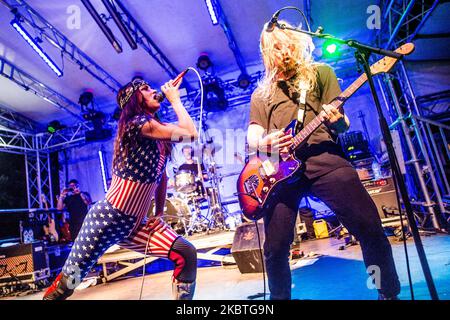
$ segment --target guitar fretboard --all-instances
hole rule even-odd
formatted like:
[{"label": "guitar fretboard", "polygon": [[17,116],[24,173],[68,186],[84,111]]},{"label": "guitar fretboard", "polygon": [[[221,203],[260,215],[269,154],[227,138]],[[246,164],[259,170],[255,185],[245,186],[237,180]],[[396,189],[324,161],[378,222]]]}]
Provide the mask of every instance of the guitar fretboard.
[{"label": "guitar fretboard", "polygon": [[[326,113],[322,110],[318,115],[301,130],[293,139],[293,143],[290,148],[291,152],[297,148],[325,121],[326,117]],[[367,80],[366,74],[363,74],[358,78],[330,104],[337,108],[338,108],[360,88]]]}]

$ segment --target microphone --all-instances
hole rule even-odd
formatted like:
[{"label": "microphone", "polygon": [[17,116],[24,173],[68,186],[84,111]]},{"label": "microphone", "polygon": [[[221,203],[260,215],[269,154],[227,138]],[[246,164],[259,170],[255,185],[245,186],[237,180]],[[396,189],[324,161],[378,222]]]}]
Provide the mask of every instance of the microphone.
[{"label": "microphone", "polygon": [[[178,75],[177,76],[173,81],[172,84],[174,86],[178,85],[178,84],[190,69],[187,68]],[[158,101],[159,103],[163,102],[165,98],[165,94],[161,92],[157,92],[154,97],[154,99]]]},{"label": "microphone", "polygon": [[278,24],[278,18],[281,11],[282,10],[277,10],[279,11],[276,11],[274,15],[273,15],[271,19],[268,23],[266,28],[266,32],[272,32],[277,24]]},{"label": "microphone", "polygon": [[190,69],[186,69],[183,71],[174,79],[172,84],[175,86],[178,85],[178,84],[181,80],[186,74],[189,70]]}]

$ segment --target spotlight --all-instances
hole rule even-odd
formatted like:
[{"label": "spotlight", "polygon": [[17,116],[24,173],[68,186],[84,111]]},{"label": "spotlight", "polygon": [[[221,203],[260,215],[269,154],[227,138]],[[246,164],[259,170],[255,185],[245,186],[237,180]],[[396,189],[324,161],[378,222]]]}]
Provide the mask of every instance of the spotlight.
[{"label": "spotlight", "polygon": [[205,0],[205,3],[207,7],[208,11],[209,14],[213,25],[217,25],[218,23],[218,18],[217,16],[215,7],[213,3],[213,0]]},{"label": "spotlight", "polygon": [[327,40],[323,43],[322,48],[322,56],[325,58],[336,59],[340,57],[341,55],[341,44],[332,40]]},{"label": "spotlight", "polygon": [[40,46],[32,37],[22,26],[17,18],[16,18],[11,21],[11,25],[23,38],[34,50],[47,65],[51,68],[53,72],[55,72],[58,77],[62,77],[63,73],[59,68],[52,60],[43,50]]},{"label": "spotlight", "polygon": [[223,87],[221,79],[212,75],[208,75],[202,79],[203,84],[204,88],[205,100],[206,103],[205,108],[208,111],[221,111],[225,110],[228,106],[228,102],[225,96],[225,91]]},{"label": "spotlight", "polygon": [[[92,92],[88,91],[84,92],[80,95],[78,103],[81,105],[82,112],[85,112],[87,108],[88,109],[93,109],[92,105],[93,103],[93,99],[94,97]],[[89,108],[89,105],[91,105],[91,108]]]},{"label": "spotlight", "polygon": [[47,131],[51,134],[52,134],[62,129],[66,128],[66,126],[62,125],[58,120],[54,120],[49,123],[47,127]]},{"label": "spotlight", "polygon": [[135,41],[122,21],[119,14],[116,9],[109,0],[102,0],[103,3],[106,8],[118,27],[121,32],[132,49],[133,50],[137,49],[137,45]]},{"label": "spotlight", "polygon": [[81,0],[81,1],[95,21],[107,38],[116,51],[117,53],[121,53],[123,51],[121,46],[117,40],[115,38],[112,32],[106,24],[102,19],[89,0]]},{"label": "spotlight", "polygon": [[105,114],[103,112],[90,110],[88,113],[83,114],[83,118],[86,120],[91,121],[95,129],[85,132],[85,139],[87,142],[92,141],[104,141],[109,140],[112,136],[112,130],[104,127],[106,120]]},{"label": "spotlight", "polygon": [[205,71],[212,66],[212,63],[209,57],[206,53],[202,53],[198,58],[197,63],[198,64],[196,64],[198,68]]},{"label": "spotlight", "polygon": [[237,82],[238,80],[238,86],[243,89],[247,89],[251,83],[251,79],[249,75],[244,73],[239,76]]}]

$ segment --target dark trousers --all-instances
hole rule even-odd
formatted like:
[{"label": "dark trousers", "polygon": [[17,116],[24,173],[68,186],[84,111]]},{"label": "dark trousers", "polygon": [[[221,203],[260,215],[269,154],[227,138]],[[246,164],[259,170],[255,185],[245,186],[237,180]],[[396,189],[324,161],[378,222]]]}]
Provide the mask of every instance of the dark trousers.
[{"label": "dark trousers", "polygon": [[390,244],[384,232],[375,204],[361,183],[355,170],[350,167],[343,167],[311,180],[302,175],[297,181],[284,185],[274,194],[273,201],[264,218],[265,230],[265,236],[264,251],[271,299],[291,299],[291,275],[289,263],[290,246],[293,241],[295,224],[299,203],[304,194],[310,194],[321,199],[336,215],[340,221],[347,229],[360,243],[366,267],[373,266],[379,266],[381,284],[379,292],[388,297],[396,295],[400,292],[400,285],[396,271]]}]

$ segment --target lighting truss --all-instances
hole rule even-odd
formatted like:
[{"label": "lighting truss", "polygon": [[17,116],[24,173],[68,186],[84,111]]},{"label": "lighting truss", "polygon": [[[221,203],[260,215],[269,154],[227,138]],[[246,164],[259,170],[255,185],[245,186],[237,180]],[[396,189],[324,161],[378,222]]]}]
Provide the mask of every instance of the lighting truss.
[{"label": "lighting truss", "polygon": [[[155,43],[152,39],[143,29],[137,22],[122,3],[120,0],[113,0],[116,5],[116,9],[123,23],[128,29],[133,37],[136,41],[160,66],[172,79],[176,77],[180,72],[172,63],[162,51]],[[183,85],[188,92],[193,90],[187,81],[183,81]]]},{"label": "lighting truss", "polygon": [[11,110],[11,109],[4,106],[0,105],[0,126],[7,128],[16,130],[20,130],[24,132],[34,133],[38,131],[41,126],[36,122],[22,115]]},{"label": "lighting truss", "polygon": [[132,50],[136,50],[137,49],[137,45],[135,41],[131,35],[130,34],[128,30],[121,20],[118,12],[110,0],[102,0],[103,5],[104,5],[112,18],[121,32],[128,43]]},{"label": "lighting truss", "polygon": [[100,29],[106,37],[113,47],[117,53],[121,53],[123,50],[120,44],[116,39],[114,35],[110,29],[102,19],[92,4],[89,0],[81,0],[81,1]]},{"label": "lighting truss", "polygon": [[11,25],[22,37],[33,49],[39,56],[50,68],[58,77],[61,77],[63,74],[62,70],[58,67],[54,61],[49,57],[27,31],[28,30],[24,29],[17,18],[16,18],[11,21]]},{"label": "lighting truss", "polygon": [[216,13],[218,22],[222,28],[228,41],[228,44],[235,58],[237,64],[242,74],[247,75],[247,72],[245,62],[241,52],[232,31],[225,14],[218,0],[204,0],[208,3],[209,2],[214,9],[213,11]]},{"label": "lighting truss", "polygon": [[388,49],[395,48],[406,42],[410,42],[418,33],[423,26],[425,22],[439,3],[439,0],[425,1],[427,0],[383,0],[381,3],[382,10],[381,19],[381,27],[376,34],[377,45]]},{"label": "lighting truss", "polygon": [[68,113],[78,120],[84,120],[78,113],[79,109],[78,105],[49,87],[39,81],[27,73],[17,67],[2,57],[0,57],[0,74],[17,84],[27,91],[30,91],[62,110]]},{"label": "lighting truss", "polygon": [[26,24],[34,29],[35,33],[40,35],[42,39],[59,49],[65,58],[79,66],[80,69],[85,71],[115,93],[119,90],[121,84],[84,52],[73,43],[61,32],[36,12],[33,8],[28,5],[26,1],[20,0],[0,0],[0,3],[7,7],[10,10],[17,10],[21,17],[23,24]]}]

